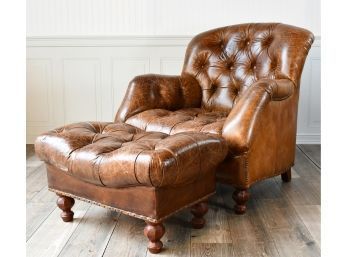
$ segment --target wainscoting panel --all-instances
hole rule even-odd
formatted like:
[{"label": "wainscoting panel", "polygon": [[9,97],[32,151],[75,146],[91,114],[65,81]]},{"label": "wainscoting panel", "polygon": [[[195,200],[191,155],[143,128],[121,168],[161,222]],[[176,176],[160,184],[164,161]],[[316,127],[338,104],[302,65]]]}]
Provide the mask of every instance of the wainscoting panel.
[{"label": "wainscoting panel", "polygon": [[[49,129],[73,122],[90,120],[112,121],[127,89],[128,83],[134,76],[149,73],[156,73],[172,75],[177,75],[181,73],[186,47],[191,38],[187,36],[129,36],[107,37],[89,36],[91,37],[27,37],[27,143],[33,143],[37,135]],[[308,57],[303,74],[301,87],[300,104],[298,119],[298,143],[320,143],[320,38],[317,38]]]},{"label": "wainscoting panel", "polygon": [[298,126],[297,141],[304,143],[320,143],[321,114],[321,69],[320,46],[320,39],[317,39],[314,43],[307,59],[302,75],[301,87],[299,105],[298,122]]},{"label": "wainscoting panel", "polygon": [[113,100],[112,109],[113,115],[116,111],[118,106],[120,106],[127,89],[129,81],[131,81],[135,76],[148,73],[150,66],[150,59],[147,57],[137,58],[128,57],[124,58],[117,58],[113,59],[112,68],[112,82]]},{"label": "wainscoting panel", "polygon": [[160,58],[160,73],[162,74],[175,75],[180,74],[182,69],[184,60],[184,56],[180,56],[182,57],[176,57],[172,58],[168,57],[164,57]]},{"label": "wainscoting panel", "polygon": [[248,22],[264,22],[279,21],[308,29],[316,34],[320,34],[320,2],[316,0],[266,0],[262,1],[250,0],[177,0],[173,1],[157,0],[29,0],[27,4],[27,32],[29,36],[48,35],[166,35],[170,34],[185,35],[192,35],[217,27]]},{"label": "wainscoting panel", "polygon": [[101,102],[100,95],[100,60],[77,58],[73,58],[71,59],[64,59],[63,62],[64,95],[64,118],[65,124],[86,120],[97,120],[101,118],[100,111],[100,106]]},{"label": "wainscoting panel", "polygon": [[[51,92],[52,86],[51,84],[52,80],[51,74],[52,68],[50,59],[41,59],[27,59],[27,109],[27,122],[32,125],[37,124],[50,124],[50,121],[52,121],[52,90]],[[37,99],[42,99],[38,102]]]}]

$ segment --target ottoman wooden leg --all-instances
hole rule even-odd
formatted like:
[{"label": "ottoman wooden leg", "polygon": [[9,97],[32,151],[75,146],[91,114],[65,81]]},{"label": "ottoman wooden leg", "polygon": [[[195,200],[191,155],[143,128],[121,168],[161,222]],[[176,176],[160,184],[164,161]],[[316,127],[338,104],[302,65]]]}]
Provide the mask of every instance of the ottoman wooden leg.
[{"label": "ottoman wooden leg", "polygon": [[62,218],[64,222],[71,222],[73,219],[74,212],[72,211],[71,210],[72,206],[74,205],[75,201],[73,198],[58,194],[57,193],[58,197],[57,202],[57,206],[63,211],[61,214],[61,218]]},{"label": "ottoman wooden leg", "polygon": [[149,240],[148,249],[150,252],[155,254],[160,252],[163,247],[163,243],[160,240],[164,234],[165,233],[165,229],[162,223],[158,223],[148,222],[146,220],[146,224],[147,224],[144,229],[144,234]]},{"label": "ottoman wooden leg", "polygon": [[192,227],[196,229],[200,229],[204,227],[206,221],[205,220],[203,217],[208,211],[208,206],[206,202],[200,202],[200,203],[193,205],[191,209],[191,212],[193,215],[194,216],[191,221]]},{"label": "ottoman wooden leg", "polygon": [[291,180],[291,168],[289,168],[289,169],[285,171],[285,172],[281,174],[282,181],[285,182],[290,182]]},{"label": "ottoman wooden leg", "polygon": [[234,209],[235,213],[240,215],[245,213],[246,211],[246,203],[248,200],[250,195],[248,191],[246,189],[244,190],[236,189],[233,194],[233,199],[234,199],[236,203],[234,207]]}]

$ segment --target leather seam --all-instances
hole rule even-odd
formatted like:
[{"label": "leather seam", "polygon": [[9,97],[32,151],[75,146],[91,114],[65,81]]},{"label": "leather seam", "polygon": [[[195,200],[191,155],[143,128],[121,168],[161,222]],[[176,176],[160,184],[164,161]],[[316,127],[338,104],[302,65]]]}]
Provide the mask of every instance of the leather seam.
[{"label": "leather seam", "polygon": [[[155,117],[151,119],[147,122],[145,126],[144,131],[148,132],[147,129],[147,128],[153,121],[169,116],[173,114],[173,111],[167,110],[163,108],[156,108],[159,109],[165,110],[169,112],[169,114],[164,115],[160,117]],[[155,110],[157,109],[153,109],[151,110]]]},{"label": "leather seam", "polygon": [[152,187],[155,187],[152,181],[151,176],[151,171],[153,166],[154,156],[153,154],[151,157],[151,161],[149,165],[148,176],[150,183]]},{"label": "leather seam", "polygon": [[136,166],[137,160],[140,154],[144,152],[145,150],[146,149],[142,150],[137,154],[137,155],[134,161],[133,166],[134,164],[133,170],[134,168],[134,176],[139,185],[142,185],[138,179],[136,170]]},{"label": "leather seam", "polygon": [[182,124],[186,122],[194,120],[196,118],[191,117],[189,117],[193,119],[191,119],[179,122],[175,124],[171,127],[169,132],[168,135],[171,135],[172,130],[177,126],[177,125]]},{"label": "leather seam", "polygon": [[100,183],[104,186],[106,186],[103,182],[100,175],[100,164],[102,160],[104,157],[104,155],[100,155],[99,158],[100,156],[99,165],[98,163],[97,173]]},{"label": "leather seam", "polygon": [[[178,169],[180,168],[179,167],[176,154],[170,150],[166,148],[162,148],[157,150],[158,151],[165,151],[170,153],[173,157],[175,161],[175,166],[176,164],[177,169],[179,172],[177,173],[173,184],[175,185],[180,172],[182,171]],[[164,166],[162,165],[161,164],[162,168],[162,178],[160,184],[155,188],[159,188],[162,187],[163,183],[163,182],[165,179]]]}]

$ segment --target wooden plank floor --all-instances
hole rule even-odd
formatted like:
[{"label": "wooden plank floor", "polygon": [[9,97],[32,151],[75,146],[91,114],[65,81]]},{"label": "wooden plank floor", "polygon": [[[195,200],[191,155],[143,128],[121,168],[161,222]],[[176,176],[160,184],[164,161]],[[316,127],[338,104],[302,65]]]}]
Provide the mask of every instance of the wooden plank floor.
[{"label": "wooden plank floor", "polygon": [[[190,228],[189,221],[191,217],[189,210],[183,211],[165,221],[166,233],[162,240],[165,246],[164,252],[156,256],[224,256],[249,257],[268,256],[289,257],[320,256],[320,182],[321,178],[320,167],[320,145],[299,145],[296,150],[296,159],[291,183],[283,184],[279,177],[270,179],[256,184],[251,190],[251,199],[248,204],[248,212],[242,216],[235,215],[233,211],[232,188],[225,185],[218,185],[217,194],[210,199],[209,204],[210,210],[206,216],[207,224],[203,230],[194,230]],[[32,144],[27,146],[27,256],[39,257],[88,256],[102,257],[121,256],[137,257],[154,256],[146,250],[147,239],[143,235],[144,222],[140,220],[117,213],[77,200],[73,208],[75,214],[73,223],[63,223],[60,218],[60,211],[55,205],[56,195],[47,190],[45,166],[35,155]]]}]

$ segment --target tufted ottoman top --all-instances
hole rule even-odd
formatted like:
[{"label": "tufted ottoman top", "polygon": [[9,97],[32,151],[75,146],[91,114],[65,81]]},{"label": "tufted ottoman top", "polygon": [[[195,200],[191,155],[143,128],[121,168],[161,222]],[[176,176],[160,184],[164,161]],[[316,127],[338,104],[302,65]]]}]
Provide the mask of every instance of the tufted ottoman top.
[{"label": "tufted ottoman top", "polygon": [[38,156],[44,161],[84,181],[102,186],[118,188],[143,185],[153,187],[173,187],[191,183],[197,180],[208,172],[212,172],[213,168],[224,159],[227,153],[227,146],[225,142],[220,136],[206,133],[189,132],[181,133],[172,136],[158,132],[147,132],[124,123],[90,122],[84,122],[69,125],[50,131],[38,137],[35,143],[35,149]]}]

